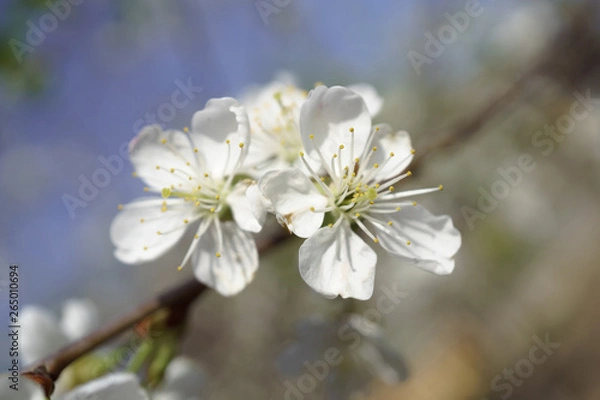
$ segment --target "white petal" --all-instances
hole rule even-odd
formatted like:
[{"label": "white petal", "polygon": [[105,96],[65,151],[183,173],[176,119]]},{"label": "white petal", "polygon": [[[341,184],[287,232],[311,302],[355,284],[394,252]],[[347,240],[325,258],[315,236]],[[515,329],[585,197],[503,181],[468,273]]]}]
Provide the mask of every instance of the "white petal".
[{"label": "white petal", "polygon": [[9,374],[5,373],[0,374],[0,379],[2,383],[0,386],[0,399],[21,400],[46,400],[46,398],[41,387],[29,379],[22,377],[19,378],[18,390],[14,390],[9,385],[13,384],[9,379]]},{"label": "white petal", "polygon": [[372,117],[375,117],[380,111],[383,105],[383,99],[378,93],[376,89],[372,86],[368,84],[364,83],[356,83],[358,84],[349,85],[348,88],[356,93],[363,98]]},{"label": "white petal", "polygon": [[[210,169],[209,173],[217,178],[236,173],[235,169],[238,158],[246,156],[250,142],[250,130],[248,118],[245,108],[232,98],[219,98],[209,100],[204,109],[195,113],[192,122],[192,130],[190,137],[195,146],[203,156]],[[229,140],[229,145],[225,142]],[[240,149],[240,144],[244,145]]]},{"label": "white petal", "polygon": [[236,185],[231,193],[227,196],[227,201],[232,210],[233,218],[239,227],[246,231],[257,233],[262,229],[262,225],[252,212],[252,207],[250,199],[246,196],[246,192],[249,187],[249,182],[240,181]]},{"label": "white petal", "polygon": [[[416,266],[440,275],[450,274],[454,268],[454,257],[461,245],[461,234],[453,225],[451,218],[445,215],[436,216],[420,205],[403,207],[399,212],[388,215],[393,224],[389,229],[394,235],[388,234],[378,228],[378,237],[384,249],[409,260]],[[381,220],[383,226],[388,227],[386,220]],[[411,244],[407,245],[408,240]]]},{"label": "white petal", "polygon": [[[369,163],[372,165],[376,163],[381,165],[376,178],[381,181],[387,180],[401,174],[409,165],[413,159],[411,139],[407,131],[399,131],[393,134],[391,127],[386,124],[382,124],[375,126],[380,129],[374,133],[376,135],[372,145],[378,147],[378,151],[373,154]],[[390,157],[391,152],[394,156]]]},{"label": "white petal", "polygon": [[92,381],[76,388],[65,396],[63,400],[82,400],[86,399],[93,400],[148,400],[149,398],[145,391],[141,387],[140,383],[135,375],[128,373],[114,373]]},{"label": "white petal", "polygon": [[27,306],[22,309],[20,321],[23,329],[21,331],[21,354],[23,364],[29,364],[42,359],[57,351],[68,343],[68,339],[63,333],[60,327],[59,321],[54,317],[50,311],[44,308],[36,306]]},{"label": "white petal", "polygon": [[[111,240],[117,248],[115,252],[116,258],[125,263],[134,264],[156,259],[174,246],[183,235],[187,226],[183,221],[187,218],[190,224],[194,216],[194,207],[182,199],[140,198],[126,205],[123,210],[118,213],[111,225],[110,232]],[[166,211],[162,212],[163,202],[166,202],[167,207]]]},{"label": "white petal", "polygon": [[308,285],[318,292],[328,297],[335,297],[339,295],[345,298],[351,297],[362,300],[368,299],[372,296],[377,258],[376,253],[356,234],[352,231],[348,222],[344,221],[331,228],[327,227],[322,228],[304,242],[299,251],[299,262],[301,275]]},{"label": "white petal", "polygon": [[95,330],[99,325],[98,309],[92,301],[88,299],[69,299],[63,306],[62,312],[61,325],[63,331],[68,338],[73,341],[80,339]]},{"label": "white petal", "polygon": [[264,225],[268,213],[274,211],[272,204],[269,199],[264,196],[256,183],[252,183],[248,188],[246,192],[247,197],[249,202],[251,211],[253,215],[261,226]]},{"label": "white petal", "polygon": [[[371,118],[366,105],[362,98],[350,89],[339,86],[328,88],[324,86],[319,86],[310,92],[302,107],[300,115],[300,126],[303,144],[306,152],[316,159],[315,146],[319,148],[327,162],[334,153],[339,152],[339,146],[343,144],[346,148],[342,153],[343,165],[352,165],[351,158],[352,152],[355,158],[361,154],[371,130]],[[352,149],[352,134],[349,129],[354,128],[354,149]],[[310,135],[314,135],[314,139],[310,139]]]},{"label": "white petal", "polygon": [[[303,172],[297,169],[288,169],[280,171],[273,171],[266,174],[260,180],[258,185],[262,193],[271,203],[278,220],[292,232],[298,236],[304,238],[309,236],[319,229],[323,223],[324,213],[318,211],[327,205],[328,199],[321,194],[315,186]],[[316,211],[311,211],[312,206]]]},{"label": "white petal", "polygon": [[[251,235],[237,227],[234,222],[224,222],[222,226],[222,249],[218,248],[217,232],[213,223],[206,234],[202,237],[197,249],[191,258],[195,276],[198,280],[213,288],[225,297],[237,294],[251,282],[258,267],[258,252],[254,241]],[[221,256],[217,257],[216,252],[220,252]]]},{"label": "white petal", "polygon": [[130,159],[138,176],[151,188],[159,190],[172,185],[181,190],[190,191],[197,185],[200,178],[198,174],[200,162],[193,150],[193,146],[186,134],[179,131],[163,131],[159,125],[152,125],[144,128],[130,143],[129,147]]}]

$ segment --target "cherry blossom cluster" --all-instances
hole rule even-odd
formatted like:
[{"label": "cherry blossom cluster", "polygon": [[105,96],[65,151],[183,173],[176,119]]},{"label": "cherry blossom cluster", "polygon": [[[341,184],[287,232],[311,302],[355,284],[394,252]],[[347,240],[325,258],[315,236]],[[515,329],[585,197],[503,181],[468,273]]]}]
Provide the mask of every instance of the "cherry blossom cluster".
[{"label": "cherry blossom cluster", "polygon": [[404,262],[438,274],[450,274],[454,268],[454,257],[461,244],[461,237],[448,216],[435,216],[415,201],[417,196],[441,190],[442,186],[413,190],[401,190],[403,180],[412,175],[407,169],[415,153],[407,132],[393,130],[389,125],[371,123],[384,103],[372,86],[359,84],[346,87],[318,85],[308,94],[283,77],[263,87],[250,90],[238,100],[231,98],[210,99],[203,110],[195,112],[190,127],[179,130],[164,130],[158,126],[146,126],[130,144],[129,153],[136,175],[146,183],[145,191],[155,196],[137,199],[123,206],[111,225],[111,238],[116,247],[115,256],[124,263],[135,264],[154,260],[185,239],[190,244],[177,269],[191,266],[197,279],[225,296],[236,295],[251,282],[259,266],[258,253],[253,234],[260,232],[269,215],[274,215],[277,221],[291,233],[305,240],[299,250],[299,273],[310,287],[328,297],[369,299],[373,292],[377,255],[372,246],[378,246]]}]

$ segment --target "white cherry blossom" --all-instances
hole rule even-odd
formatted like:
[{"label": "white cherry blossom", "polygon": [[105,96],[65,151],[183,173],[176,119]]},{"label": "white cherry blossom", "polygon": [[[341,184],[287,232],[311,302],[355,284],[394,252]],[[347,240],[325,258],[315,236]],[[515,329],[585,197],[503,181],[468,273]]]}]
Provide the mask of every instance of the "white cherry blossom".
[{"label": "white cherry blossom", "polygon": [[[267,172],[293,166],[298,167],[302,166],[298,153],[303,149],[299,126],[300,110],[306,99],[307,92],[296,85],[296,80],[290,73],[281,73],[271,82],[264,86],[250,89],[242,97],[241,101],[248,109],[252,138],[252,145],[249,151],[247,165],[251,167],[249,171],[253,176],[258,177]],[[373,117],[380,111],[383,104],[383,100],[372,86],[365,83],[360,83],[347,87],[364,98]]]},{"label": "white cherry blossom", "polygon": [[250,142],[249,125],[246,111],[234,98],[209,99],[204,109],[194,114],[191,131],[163,130],[158,126],[147,126],[131,142],[129,150],[131,160],[137,175],[149,186],[144,190],[162,195],[162,197],[143,197],[121,207],[122,211],[115,218],[111,227],[111,239],[116,247],[115,256],[124,263],[137,264],[155,259],[169,250],[182,238],[188,229],[196,230],[191,243],[178,269],[183,268],[190,260],[197,279],[226,296],[237,294],[252,280],[258,267],[258,252],[250,232],[257,232],[262,228],[251,212],[245,193],[250,181],[240,178]]},{"label": "white cherry blossom", "polygon": [[280,223],[296,235],[307,239],[300,248],[299,263],[301,276],[312,288],[328,297],[340,296],[367,299],[372,296],[377,255],[354,231],[355,227],[390,253],[417,266],[438,274],[450,274],[454,267],[454,256],[461,244],[461,237],[448,216],[435,216],[412,200],[415,196],[441,190],[442,186],[432,188],[404,191],[397,190],[397,184],[411,175],[410,171],[403,173],[414,155],[408,132],[393,133],[388,125],[372,126],[370,113],[364,100],[352,90],[340,86],[332,87],[318,86],[311,92],[301,108],[299,123],[304,150],[299,153],[304,169],[290,168],[266,173],[258,182],[258,188],[248,193],[253,203],[253,209],[258,216],[266,210],[273,212]]}]

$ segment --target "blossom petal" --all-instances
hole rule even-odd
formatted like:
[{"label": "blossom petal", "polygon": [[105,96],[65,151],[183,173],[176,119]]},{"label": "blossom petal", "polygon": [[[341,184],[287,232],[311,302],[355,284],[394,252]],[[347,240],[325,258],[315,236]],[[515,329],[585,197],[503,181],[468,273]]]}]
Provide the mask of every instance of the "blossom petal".
[{"label": "blossom petal", "polygon": [[90,299],[69,299],[63,306],[62,311],[61,326],[63,331],[68,338],[73,341],[80,339],[95,330],[99,325],[99,319],[98,310],[95,304]]},{"label": "blossom petal", "polygon": [[228,196],[227,201],[232,210],[233,218],[239,227],[246,231],[253,232],[260,232],[262,225],[252,212],[252,206],[250,200],[246,195],[246,192],[249,187],[249,183],[243,182],[239,182]]},{"label": "blossom petal", "polygon": [[173,186],[179,190],[192,191],[201,177],[197,175],[201,162],[193,150],[193,146],[188,136],[183,132],[171,130],[165,132],[159,125],[152,125],[143,128],[141,132],[129,143],[129,156],[136,173],[149,187],[158,191],[164,188]]},{"label": "blossom petal", "polygon": [[[337,86],[331,87],[319,86],[310,92],[301,109],[300,116],[300,126],[303,145],[309,155],[316,159],[317,155],[315,149],[315,145],[327,159],[339,151],[340,145],[344,145],[346,150],[342,152],[342,159],[343,165],[352,165],[352,156],[356,157],[361,154],[371,131],[371,117],[366,104],[360,96],[348,88]],[[350,133],[350,128],[354,128],[354,134]],[[354,141],[354,148],[351,147]],[[314,136],[312,140],[310,135]]]},{"label": "blossom petal", "polygon": [[199,396],[203,389],[206,382],[206,374],[199,364],[193,359],[183,356],[178,356],[169,363],[165,372],[164,382],[161,388],[153,393],[153,400],[165,400],[169,399],[188,400],[199,399]]},{"label": "blossom petal", "polygon": [[274,211],[273,207],[271,203],[262,193],[257,183],[252,183],[248,188],[246,192],[247,197],[250,205],[250,209],[253,215],[261,226],[264,225],[268,213]]},{"label": "blossom petal", "polygon": [[193,117],[190,137],[194,145],[202,155],[210,169],[209,173],[217,179],[237,172],[235,168],[241,166],[236,163],[240,157],[245,158],[250,144],[250,130],[248,118],[245,108],[232,98],[216,98],[208,101],[204,109],[196,112]]},{"label": "blossom petal", "polygon": [[83,399],[106,400],[148,400],[149,398],[145,391],[141,387],[140,383],[135,375],[130,373],[114,373],[89,382],[76,388],[65,396],[63,400],[79,400]]},{"label": "blossom petal", "polygon": [[[327,205],[327,198],[321,194],[315,186],[303,172],[297,169],[287,169],[279,171],[273,171],[266,174],[260,180],[258,185],[262,193],[271,204],[279,222],[286,227],[297,236],[305,238],[314,233],[323,224],[324,212],[318,211]],[[311,211],[312,206],[316,211]]]},{"label": "blossom petal", "polygon": [[393,134],[391,127],[386,124],[380,124],[375,126],[379,129],[373,134],[376,135],[373,141],[373,145],[377,147],[378,151],[372,154],[370,163],[373,164],[377,163],[382,166],[378,170],[377,178],[382,181],[400,175],[409,165],[413,158],[413,150],[410,137],[407,131],[399,131]]},{"label": "blossom petal", "polygon": [[25,306],[22,311],[20,321],[23,328],[21,336],[21,354],[23,364],[29,364],[42,359],[58,350],[68,343],[68,339],[62,332],[59,321],[52,315],[50,311],[44,308],[36,306]]},{"label": "blossom petal", "polygon": [[[388,227],[388,221],[381,220],[374,229],[378,230],[378,237],[382,247],[388,251],[411,261],[411,264],[439,275],[444,275],[452,273],[455,263],[453,258],[461,246],[461,234],[453,225],[451,218],[447,215],[435,216],[423,207],[417,204],[416,206],[405,206],[398,213],[388,214],[393,225]],[[411,241],[409,246],[406,242]]]},{"label": "blossom petal", "polygon": [[349,223],[345,220],[331,228],[327,227],[321,228],[304,242],[299,251],[299,258],[300,274],[307,284],[319,293],[332,298],[339,295],[344,298],[352,297],[363,301],[372,297],[377,257],[375,252],[356,234],[352,230]]},{"label": "blossom petal", "polygon": [[[201,282],[213,288],[224,296],[231,296],[237,294],[251,282],[258,267],[258,253],[255,242],[250,234],[242,230],[233,222],[226,222],[221,224],[222,232],[218,231],[213,223],[206,234],[202,236],[197,250],[192,256],[192,262],[196,278]],[[222,249],[218,248],[218,241],[222,240]],[[221,257],[215,256],[218,251]],[[219,240],[219,233],[223,233]]]},{"label": "blossom petal", "polygon": [[364,83],[357,83],[348,86],[348,90],[349,89],[361,96],[365,103],[372,117],[375,117],[380,111],[383,105],[384,100],[378,93],[376,89],[371,85]]},{"label": "blossom petal", "polygon": [[[194,208],[190,206],[182,199],[172,199],[140,198],[124,206],[123,210],[114,218],[110,230],[111,240],[116,247],[115,256],[123,263],[134,264],[156,259],[174,246],[184,234],[187,225],[184,221],[192,222],[194,217]],[[161,211],[165,208],[162,204],[166,204],[166,211]]]}]

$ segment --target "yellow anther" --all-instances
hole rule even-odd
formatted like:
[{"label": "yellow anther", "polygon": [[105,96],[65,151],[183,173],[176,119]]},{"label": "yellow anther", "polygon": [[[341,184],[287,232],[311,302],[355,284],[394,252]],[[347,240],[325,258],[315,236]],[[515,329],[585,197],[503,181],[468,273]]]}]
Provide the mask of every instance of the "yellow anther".
[{"label": "yellow anther", "polygon": [[377,168],[375,169],[379,168],[379,164],[377,163],[375,163],[374,166],[374,168]]},{"label": "yellow anther", "polygon": [[204,173],[204,177],[206,178],[210,176],[209,175],[208,173]]},{"label": "yellow anther", "polygon": [[183,131],[187,133],[189,132],[189,128],[187,126],[183,128]]},{"label": "yellow anther", "polygon": [[394,186],[391,186],[387,189],[391,192],[395,191],[395,190]]},{"label": "yellow anther", "polygon": [[199,191],[200,189],[201,191],[201,187],[202,188],[199,184],[196,189]]},{"label": "yellow anther", "polygon": [[160,166],[158,165],[157,164],[155,168],[157,169],[155,170],[160,170]]},{"label": "yellow anther", "polygon": [[325,177],[322,177],[320,178],[321,182],[325,182]]},{"label": "yellow anther", "polygon": [[415,202],[412,203],[413,206],[416,206],[417,204],[416,200]]},{"label": "yellow anther", "polygon": [[136,174],[138,173],[134,171],[135,172],[132,172],[131,176],[135,178],[139,175]]},{"label": "yellow anther", "polygon": [[416,150],[415,149],[411,149],[410,153],[414,155],[416,152]]},{"label": "yellow anther", "polygon": [[342,144],[340,144],[339,148],[340,150],[345,148],[346,147]]},{"label": "yellow anther", "polygon": [[140,220],[140,223],[144,223],[145,221],[142,217]]},{"label": "yellow anther", "polygon": [[144,251],[147,251],[149,249],[147,248],[149,247],[145,246],[143,247]]},{"label": "yellow anther", "polygon": [[355,213],[355,217],[359,218],[360,216],[361,218],[361,214],[359,213]]},{"label": "yellow anther", "polygon": [[393,225],[393,221],[388,221],[388,225],[391,226]]},{"label": "yellow anther", "polygon": [[199,235],[196,234],[194,237],[194,239],[199,239]]},{"label": "yellow anther", "polygon": [[354,172],[352,172],[351,176],[354,177],[356,177],[356,173]]},{"label": "yellow anther", "polygon": [[409,240],[405,243],[410,246],[412,242]]},{"label": "yellow anther", "polygon": [[175,169],[174,168],[170,168],[170,172],[173,173],[175,172]]},{"label": "yellow anther", "polygon": [[377,190],[380,186],[380,184],[376,183],[375,186],[375,187]]},{"label": "yellow anther", "polygon": [[444,186],[443,188],[443,185],[439,185],[439,190],[443,190]]},{"label": "yellow anther", "polygon": [[226,139],[226,144],[230,144],[230,140],[228,139]]},{"label": "yellow anther", "polygon": [[189,222],[189,220],[188,219],[184,219],[183,222],[184,224],[188,224]]},{"label": "yellow anther", "polygon": [[163,198],[169,198],[171,194],[171,189],[169,188],[164,188],[161,190],[161,194]]},{"label": "yellow anther", "polygon": [[171,185],[170,186],[171,189],[175,189],[175,187],[173,184]]},{"label": "yellow anther", "polygon": [[193,179],[192,176],[189,176],[188,179],[190,181]]},{"label": "yellow anther", "polygon": [[380,129],[381,128],[377,127],[376,126],[375,131],[379,131]]},{"label": "yellow anther", "polygon": [[368,202],[370,203],[369,204],[373,205],[376,203],[372,200]]},{"label": "yellow anther", "polygon": [[221,253],[220,252],[216,252],[215,254],[217,258],[220,258],[221,257]]},{"label": "yellow anther", "polygon": [[379,243],[379,239],[377,238],[375,238],[373,239],[374,243]]},{"label": "yellow anther", "polygon": [[212,213],[216,212],[215,211],[215,207],[212,207],[212,209],[211,207],[209,211]]},{"label": "yellow anther", "polygon": [[310,134],[309,137],[310,139],[314,139],[314,135],[312,134]]},{"label": "yellow anther", "polygon": [[144,192],[149,192],[150,188],[149,190],[149,187],[144,187],[143,191],[144,189]]},{"label": "yellow anther", "polygon": [[355,163],[359,163],[359,161],[360,161],[358,157],[356,158],[355,159]]},{"label": "yellow anther", "polygon": [[331,224],[330,222],[328,225],[329,228],[332,228],[333,226],[332,222]]},{"label": "yellow anther", "polygon": [[334,153],[333,156],[333,158],[337,158],[338,157],[337,153]]},{"label": "yellow anther", "polygon": [[156,235],[160,235],[163,234],[159,231],[155,232],[158,234]]},{"label": "yellow anther", "polygon": [[244,147],[244,143],[239,143],[239,148],[243,148]]},{"label": "yellow anther", "polygon": [[351,133],[354,132],[354,128],[352,127],[350,127],[349,130]]},{"label": "yellow anther", "polygon": [[221,199],[220,198],[220,195],[216,195],[215,198],[217,200]]},{"label": "yellow anther", "polygon": [[372,149],[373,152],[376,152],[378,148],[376,147],[378,146],[374,146]]},{"label": "yellow anther", "polygon": [[400,211],[401,209],[401,207],[396,207],[396,211]]},{"label": "yellow anther", "polygon": [[179,271],[182,271],[183,267],[183,265],[182,267],[181,265],[177,267],[178,272]]},{"label": "yellow anther", "polygon": [[165,138],[161,139],[161,143],[164,144],[168,143],[167,142],[167,139],[163,139]]},{"label": "yellow anther", "polygon": [[412,172],[411,171],[407,171],[406,175],[410,177],[411,175],[412,177]]},{"label": "yellow anther", "polygon": [[186,162],[186,166],[190,166],[192,164],[190,162]]},{"label": "yellow anther", "polygon": [[299,153],[300,157],[304,157],[304,155],[305,155],[303,151],[300,151]]},{"label": "yellow anther", "polygon": [[310,211],[314,212],[315,211],[315,207],[312,207],[311,205],[310,210]]},{"label": "yellow anther", "polygon": [[166,212],[167,210],[167,206],[163,206],[162,208],[161,206],[161,212]]},{"label": "yellow anther", "polygon": [[198,153],[198,148],[194,148],[193,151],[196,153]]},{"label": "yellow anther", "polygon": [[199,202],[201,201],[196,201],[195,204],[196,207],[199,207],[201,203]]},{"label": "yellow anther", "polygon": [[394,152],[390,152],[390,157],[394,157],[395,155],[395,153]]},{"label": "yellow anther", "polygon": [[124,208],[123,204],[118,204],[117,208],[119,209],[117,210],[122,210]]}]

